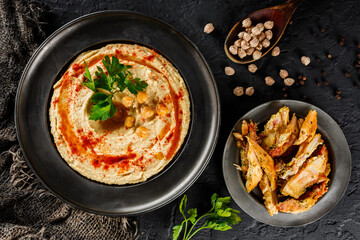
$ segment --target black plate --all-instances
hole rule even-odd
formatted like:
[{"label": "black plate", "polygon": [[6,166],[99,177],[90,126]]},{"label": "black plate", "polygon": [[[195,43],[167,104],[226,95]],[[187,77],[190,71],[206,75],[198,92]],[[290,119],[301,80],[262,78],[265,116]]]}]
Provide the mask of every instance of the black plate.
[{"label": "black plate", "polygon": [[[327,113],[315,106],[307,103],[293,100],[280,100],[268,102],[253,109],[247,113],[236,123],[227,140],[223,156],[223,173],[226,185],[232,197],[239,207],[252,217],[261,222],[274,226],[280,226],[284,227],[297,226],[308,224],[319,219],[329,212],[340,200],[345,193],[351,174],[351,154],[345,137],[339,126]],[[289,106],[291,114],[295,112],[297,116],[306,117],[308,111],[312,109],[317,111],[318,123],[318,130],[321,134],[329,151],[329,157],[331,168],[329,190],[309,211],[297,214],[280,213],[271,217],[263,204],[262,195],[259,189],[255,189],[251,192],[247,193],[244,183],[239,171],[233,166],[233,162],[239,164],[239,150],[236,146],[232,132],[241,130],[241,121],[251,119],[258,124],[264,123],[283,106]]]},{"label": "black plate", "polygon": [[[138,13],[119,11],[105,11],[87,15],[74,20],[62,27],[50,36],[38,49],[33,55],[25,69],[17,91],[15,115],[16,121],[17,135],[26,160],[40,181],[58,197],[72,205],[90,212],[108,215],[129,215],[143,213],[159,208],[173,200],[186,191],[199,176],[205,168],[213,152],[218,136],[220,117],[219,97],[214,79],[208,66],[198,49],[192,42],[170,26],[156,19]],[[51,96],[53,84],[60,78],[60,73],[69,62],[75,56],[87,49],[97,46],[103,46],[110,42],[143,44],[159,52],[171,61],[183,76],[188,87],[191,99],[191,124],[187,138],[180,152],[162,172],[144,183],[140,184],[122,186],[108,185],[89,180],[71,169],[58,153],[49,130],[48,117],[48,103]]]}]

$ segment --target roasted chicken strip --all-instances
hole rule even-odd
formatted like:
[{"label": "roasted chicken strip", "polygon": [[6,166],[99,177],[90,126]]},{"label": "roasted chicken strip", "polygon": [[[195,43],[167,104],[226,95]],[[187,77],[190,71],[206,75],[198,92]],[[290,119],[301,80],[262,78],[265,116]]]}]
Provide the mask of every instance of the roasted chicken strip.
[{"label": "roasted chicken strip", "polygon": [[285,131],[281,134],[277,140],[276,145],[274,148],[269,151],[270,155],[273,157],[278,157],[285,153],[293,144],[298,137],[299,133],[297,118],[294,113],[292,118]]},{"label": "roasted chicken strip", "polygon": [[248,145],[247,143],[245,148],[240,148],[240,165],[236,164],[233,164],[238,170],[242,172],[243,177],[246,179],[247,174],[249,166],[249,163],[247,157]]},{"label": "roasted chicken strip", "polygon": [[302,124],[300,131],[299,138],[295,141],[294,145],[299,145],[308,139],[313,137],[315,134],[317,127],[317,112],[314,110],[310,110],[303,123]]},{"label": "roasted chicken strip", "polygon": [[266,174],[263,174],[262,178],[259,184],[259,186],[263,194],[264,204],[270,215],[273,216],[273,214],[277,214],[278,212],[277,206],[278,202],[277,197],[276,190],[272,190],[270,184],[270,182]]},{"label": "roasted chicken strip", "polygon": [[312,156],[311,155],[316,149],[319,145],[323,144],[323,141],[320,134],[316,134],[312,140],[308,142],[308,141],[303,142],[299,147],[298,151],[294,158],[288,163],[279,175],[279,177],[283,179],[287,179],[288,177],[293,175],[297,173],[301,167],[308,157]]},{"label": "roasted chicken strip", "polygon": [[236,140],[236,144],[239,149],[240,147],[240,162],[241,162],[240,166],[236,164],[233,165],[239,170],[242,171],[244,178],[246,178],[249,166],[249,162],[247,158],[248,146],[248,144],[245,137],[248,136],[252,139],[256,141],[259,137],[258,137],[256,132],[257,130],[257,124],[252,122],[252,120],[251,119],[249,124],[246,120],[243,120],[242,124],[241,133],[237,132],[234,132],[233,134]]},{"label": "roasted chicken strip", "polygon": [[275,190],[276,188],[276,179],[277,177],[275,169],[275,165],[274,161],[270,155],[255,141],[249,137],[246,137],[248,141],[249,147],[250,148],[252,148],[256,155],[261,167],[264,171],[265,175],[269,178],[271,189],[271,190]]},{"label": "roasted chicken strip", "polygon": [[330,180],[328,179],[320,184],[315,185],[302,196],[299,200],[292,198],[278,204],[277,207],[278,211],[289,213],[296,214],[307,211],[312,207],[313,207],[320,197],[321,197],[328,191],[327,182]]},{"label": "roasted chicken strip", "polygon": [[263,172],[260,165],[257,157],[252,147],[249,147],[247,153],[247,158],[249,165],[248,170],[246,176],[246,188],[248,192],[249,192],[257,186],[261,179],[263,174]]},{"label": "roasted chicken strip", "polygon": [[270,120],[268,121],[264,127],[264,131],[260,133],[260,138],[261,136],[262,140],[261,146],[267,151],[273,147],[281,133],[284,132],[289,122],[289,114],[290,110],[288,107],[284,106],[275,114],[271,116]]},{"label": "roasted chicken strip", "polygon": [[307,160],[303,167],[299,171],[299,172],[290,178],[286,183],[280,190],[283,195],[287,196],[291,196],[297,199],[306,191],[306,188],[320,181],[324,181],[326,178],[326,173],[328,158],[328,152],[324,144],[322,147],[322,155],[318,155]]}]

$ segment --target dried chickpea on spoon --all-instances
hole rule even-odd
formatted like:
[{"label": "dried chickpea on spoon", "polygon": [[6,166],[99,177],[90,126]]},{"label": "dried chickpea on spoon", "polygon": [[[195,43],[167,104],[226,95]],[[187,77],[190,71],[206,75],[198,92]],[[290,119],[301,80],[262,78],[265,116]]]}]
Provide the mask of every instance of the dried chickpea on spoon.
[{"label": "dried chickpea on spoon", "polygon": [[238,39],[234,43],[234,44],[229,47],[229,52],[234,55],[238,55],[242,59],[248,56],[252,56],[254,60],[258,60],[262,55],[262,49],[268,48],[270,45],[270,40],[272,39],[273,35],[272,29],[274,25],[274,21],[267,21],[264,23],[259,23],[253,26],[250,18],[247,18],[242,21],[242,27],[245,28],[245,31],[241,31],[238,35]]}]

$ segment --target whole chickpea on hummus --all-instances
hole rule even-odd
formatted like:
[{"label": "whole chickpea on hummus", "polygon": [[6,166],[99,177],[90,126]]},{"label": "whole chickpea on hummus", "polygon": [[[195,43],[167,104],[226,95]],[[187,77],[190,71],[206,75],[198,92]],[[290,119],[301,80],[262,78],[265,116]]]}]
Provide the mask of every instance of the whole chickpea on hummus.
[{"label": "whole chickpea on hummus", "polygon": [[[189,97],[184,80],[174,66],[165,58],[151,49],[139,45],[123,44],[111,44],[102,48],[85,52],[79,55],[61,78],[55,85],[49,111],[51,130],[55,143],[60,154],[69,166],[87,178],[104,183],[121,185],[146,181],[150,177],[160,172],[174,157],[183,143],[188,131],[190,119],[190,104]],[[90,100],[95,92],[84,85],[85,62],[91,75],[95,79],[95,73],[100,66],[107,75],[102,61],[106,55],[118,58],[120,63],[131,66],[128,70],[134,78],[138,78],[147,83],[147,87],[143,91],[133,94],[127,89],[115,93],[112,99],[113,104],[116,108],[115,114],[105,121],[88,119],[94,105]]]}]

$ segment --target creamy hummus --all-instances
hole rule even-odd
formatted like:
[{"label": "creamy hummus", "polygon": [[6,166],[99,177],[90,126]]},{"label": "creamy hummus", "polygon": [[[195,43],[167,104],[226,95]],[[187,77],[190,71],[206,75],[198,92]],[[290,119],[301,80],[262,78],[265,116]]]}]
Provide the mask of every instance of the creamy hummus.
[{"label": "creamy hummus", "polygon": [[[100,49],[85,52],[78,56],[61,78],[54,86],[54,90],[49,111],[51,130],[55,143],[60,154],[70,167],[89,179],[109,184],[125,184],[141,182],[158,173],[168,164],[178,151],[184,141],[188,131],[190,119],[190,104],[188,92],[183,79],[174,66],[166,59],[151,49],[142,46],[126,44],[110,44]],[[106,55],[115,56],[119,59],[120,63],[133,66],[129,70],[134,78],[139,78],[148,84],[147,88],[136,96],[127,90],[116,93],[113,99],[117,111],[113,117],[105,121],[97,121],[89,120],[92,104],[90,100],[94,92],[82,84],[84,77],[84,60],[94,78],[97,65],[104,69],[102,60]],[[132,121],[128,122],[129,116]]]}]

